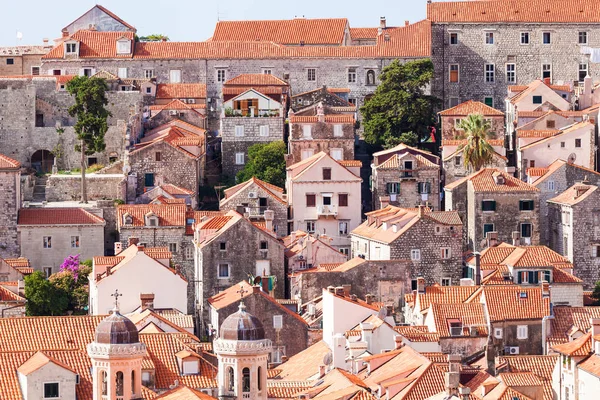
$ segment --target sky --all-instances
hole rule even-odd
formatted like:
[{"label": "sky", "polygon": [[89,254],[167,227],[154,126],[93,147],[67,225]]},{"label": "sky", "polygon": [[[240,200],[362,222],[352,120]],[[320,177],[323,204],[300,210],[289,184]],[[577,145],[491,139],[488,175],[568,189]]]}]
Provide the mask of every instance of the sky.
[{"label": "sky", "polygon": [[[414,22],[425,18],[426,0],[302,0],[298,2],[286,0],[230,0],[226,1],[190,0],[101,0],[100,4],[111,11],[136,28],[140,36],[157,33],[165,34],[173,41],[202,41],[211,37],[217,20],[272,19],[288,19],[296,17],[319,18],[344,17],[349,19],[351,27],[378,27],[380,15],[386,17],[388,26],[402,26],[406,20]],[[61,29],[96,4],[94,0],[63,0],[53,1],[41,0],[17,1],[11,0],[10,5],[2,4],[10,0],[0,0],[2,11],[2,24],[0,24],[0,46],[27,45],[41,44],[44,38],[55,39],[61,36]],[[22,32],[22,39],[17,41],[17,32]]]}]

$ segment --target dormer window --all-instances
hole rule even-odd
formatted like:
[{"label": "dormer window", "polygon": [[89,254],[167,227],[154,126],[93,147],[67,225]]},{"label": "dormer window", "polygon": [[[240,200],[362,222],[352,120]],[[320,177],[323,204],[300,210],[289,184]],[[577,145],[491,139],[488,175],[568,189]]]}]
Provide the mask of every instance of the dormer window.
[{"label": "dormer window", "polygon": [[117,54],[130,54],[131,52],[131,41],[127,39],[123,38],[125,39],[118,40],[117,43]]},{"label": "dormer window", "polygon": [[186,350],[182,350],[176,354],[176,356],[179,366],[182,375],[196,375],[200,373],[200,360],[195,354],[191,352]]},{"label": "dormer window", "polygon": [[68,42],[66,43],[65,44],[65,54],[70,55],[74,55],[78,53],[77,48],[78,46],[77,42]]},{"label": "dormer window", "polygon": [[459,319],[450,319],[448,321],[447,320],[449,328],[451,337],[452,336],[462,336],[463,334],[463,325],[461,320]]},{"label": "dormer window", "polygon": [[132,225],[133,223],[133,218],[129,213],[125,213],[123,216],[123,225]]},{"label": "dormer window", "polygon": [[150,212],[145,216],[146,218],[146,226],[153,227],[158,227],[159,225],[158,217],[154,214],[155,213]]}]

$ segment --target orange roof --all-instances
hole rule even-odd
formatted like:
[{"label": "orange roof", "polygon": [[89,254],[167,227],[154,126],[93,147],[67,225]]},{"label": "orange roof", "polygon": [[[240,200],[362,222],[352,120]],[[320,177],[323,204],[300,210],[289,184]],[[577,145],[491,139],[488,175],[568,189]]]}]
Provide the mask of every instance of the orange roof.
[{"label": "orange roof", "polygon": [[[218,310],[228,306],[235,303],[241,299],[248,297],[253,294],[254,290],[253,286],[246,281],[242,281],[237,284],[233,285],[211,297],[207,300],[210,305],[214,308]],[[239,294],[242,289],[243,291],[243,295]]]},{"label": "orange roof", "polygon": [[340,160],[339,163],[340,164],[346,167],[362,167],[362,161],[358,160]]},{"label": "orange roof", "polygon": [[155,399],[168,400],[193,400],[197,399],[204,400],[215,400],[215,398],[211,396],[196,390],[184,385],[182,385],[166,392],[155,398]]},{"label": "orange roof", "polygon": [[[503,171],[493,168],[483,168],[483,169],[459,180],[453,182],[445,186],[445,189],[453,189],[468,181],[472,182],[474,190],[477,192],[539,192],[538,188],[532,185],[522,181]],[[497,184],[494,179],[494,175],[503,175],[505,182],[504,184]]]},{"label": "orange roof", "polygon": [[156,99],[170,99],[193,98],[206,98],[206,84],[202,83],[179,83],[175,84],[158,84],[156,91]]},{"label": "orange roof", "polygon": [[[324,122],[329,123],[343,123],[350,124],[355,122],[354,115],[350,114],[330,115],[324,115]],[[290,123],[317,123],[319,117],[315,115],[316,116],[290,116]]]},{"label": "orange roof", "polygon": [[468,328],[472,326],[477,329],[478,335],[483,336],[488,336],[485,314],[484,304],[475,303],[453,303],[439,304],[435,303],[431,304],[431,311],[434,317],[435,327],[436,332],[442,337],[449,337],[453,336],[450,331],[449,320],[459,320],[463,328],[463,336],[472,336]]},{"label": "orange roof", "polygon": [[548,200],[550,202],[557,203],[565,205],[575,205],[586,199],[594,193],[598,188],[598,186],[578,183],[572,186],[557,196]]},{"label": "orange roof", "polygon": [[558,130],[517,130],[517,134],[518,138],[545,138],[553,136],[561,132]]},{"label": "orange roof", "polygon": [[480,114],[486,116],[504,116],[504,113],[485,104],[478,101],[469,100],[451,108],[439,112],[440,115],[445,116],[467,116],[471,114]]},{"label": "orange roof", "polygon": [[278,366],[277,368],[280,372],[278,378],[289,381],[303,381],[307,380],[318,372],[318,366],[323,363],[323,357],[331,351],[325,341],[321,340],[313,345],[289,358],[286,362]]},{"label": "orange roof", "polygon": [[[16,294],[12,291],[2,286],[0,286],[0,302],[20,302],[25,303],[26,299]],[[1,283],[4,284],[4,282]]]},{"label": "orange roof", "polygon": [[3,260],[10,265],[15,268],[26,268],[30,267],[30,263],[29,259],[22,257],[18,257],[20,258],[8,258]]},{"label": "orange roof", "polygon": [[18,225],[105,225],[104,219],[93,214],[82,208],[20,208],[18,218]]},{"label": "orange roof", "polygon": [[194,192],[188,189],[184,188],[171,184],[163,184],[159,186],[166,192],[174,196],[177,195],[192,195],[195,193]]},{"label": "orange roof", "polygon": [[586,332],[591,328],[590,318],[600,318],[600,307],[596,306],[592,306],[590,307],[554,307],[553,311],[556,318],[550,320],[551,326],[551,333],[550,338],[557,338],[568,339],[568,332],[573,328]]},{"label": "orange roof", "polygon": [[446,286],[435,285],[431,286],[427,286],[424,293],[413,292],[412,294],[413,298],[406,302],[415,304],[419,301],[420,310],[425,310],[432,304],[455,304],[462,303],[472,295],[478,288],[477,286]]},{"label": "orange roof", "polygon": [[[279,398],[284,399],[288,399],[297,398],[299,393],[310,389],[314,386],[312,382],[299,381],[284,381],[272,379],[273,377],[269,375],[268,377],[267,386],[268,393],[267,395],[269,399],[275,399]],[[271,373],[276,370],[270,369],[266,372]]]},{"label": "orange roof", "polygon": [[[392,156],[382,163],[376,166],[375,168],[380,169],[404,169],[400,162],[401,158],[405,155],[410,153],[397,154],[399,155]],[[413,156],[417,162],[417,168],[435,168],[439,169],[440,167],[439,165],[431,161],[425,157],[419,154]]]},{"label": "orange roof", "polygon": [[552,346],[553,350],[564,355],[573,356],[585,356],[589,355],[592,351],[592,336],[591,332],[589,332],[574,340],[567,343],[560,344]]},{"label": "orange roof", "polygon": [[258,86],[288,86],[288,83],[278,78],[271,74],[241,74],[233,78],[228,80],[222,85],[227,86],[233,86],[231,85],[251,87]]},{"label": "orange roof", "polygon": [[546,316],[550,315],[549,298],[543,298],[541,288],[539,287],[522,287],[514,285],[494,285],[492,286],[485,286],[481,289],[485,298],[486,308],[491,322],[506,320],[520,320],[541,319]]},{"label": "orange roof", "polygon": [[211,41],[262,41],[286,44],[327,45],[335,44],[339,45],[343,43],[345,31],[349,21],[345,18],[331,19],[314,19],[296,18],[291,20],[225,21],[219,21],[216,26]]},{"label": "orange roof", "polygon": [[280,95],[284,93],[284,88],[280,86],[233,86],[227,87],[223,86],[222,89],[222,95],[232,95],[236,96],[246,92],[246,91],[251,90],[255,91],[261,94],[266,96],[271,95]]},{"label": "orange roof", "polygon": [[545,137],[540,140],[521,146],[520,149],[522,150],[537,146],[541,144],[545,143],[555,137],[566,135],[566,134],[577,130],[586,127],[586,126],[590,128],[590,134],[593,134],[593,127],[596,126],[588,120],[586,121],[582,121],[574,123],[574,124],[564,128],[559,131],[554,135]]},{"label": "orange roof", "polygon": [[222,202],[224,202],[229,199],[233,198],[235,194],[248,187],[251,185],[256,185],[263,189],[275,199],[283,204],[287,204],[283,193],[284,189],[277,186],[261,180],[255,177],[253,177],[247,181],[241,183],[225,190],[224,192],[225,196]]},{"label": "orange roof", "polygon": [[[457,139],[444,139],[446,140],[442,140],[442,146],[462,146],[466,144],[468,140],[464,139],[465,140]],[[492,146],[503,146],[504,144],[504,139],[486,139],[487,142]]]},{"label": "orange roof", "polygon": [[213,217],[200,225],[200,229],[211,230],[218,230],[224,227],[233,217],[231,216],[226,215],[224,216],[217,216]]},{"label": "orange roof", "polygon": [[0,154],[0,169],[4,170],[9,169],[19,169],[21,165],[20,164],[19,162],[6,156],[2,154]]},{"label": "orange roof", "polygon": [[587,23],[600,22],[597,12],[596,2],[588,0],[573,0],[568,8],[564,8],[564,2],[560,0],[533,0],[524,2],[519,0],[510,0],[500,1],[490,0],[488,1],[471,1],[435,2],[427,4],[427,18],[433,22],[492,22],[496,23],[507,22],[548,23]]},{"label": "orange roof", "polygon": [[544,385],[542,381],[538,376],[531,372],[522,372],[506,373],[506,372],[498,375],[498,378],[508,386],[512,387],[533,386],[539,386]]},{"label": "orange roof", "polygon": [[350,32],[352,39],[376,39],[378,35],[378,28],[350,28]]},{"label": "orange roof", "polygon": [[[168,226],[176,226],[185,227],[186,223],[186,214],[187,206],[184,204],[139,204],[135,205],[118,205],[117,210],[118,226],[121,228],[131,226],[136,227],[145,226],[145,217],[148,213],[152,213],[157,216],[161,227]],[[132,216],[134,222],[130,225],[123,225],[123,215],[127,213]]]},{"label": "orange roof", "polygon": [[72,368],[48,356],[41,351],[38,351],[35,355],[30,358],[16,370],[26,376],[44,366],[49,363],[53,363],[72,372],[76,373]]},{"label": "orange roof", "polygon": [[47,54],[42,57],[42,59],[60,59],[64,58],[65,47],[63,43],[66,41],[73,40],[79,42],[79,58],[132,58],[132,54],[117,54],[117,40],[124,37],[130,40],[133,46],[135,46],[134,39],[134,32],[95,31],[89,30],[79,30],[64,40],[55,47]]},{"label": "orange roof", "polygon": [[153,105],[149,106],[150,110],[158,111],[167,110],[193,110],[197,112],[198,109],[202,109],[206,108],[206,104],[188,104],[183,102],[177,98],[173,100],[166,104],[158,105]]},{"label": "orange roof", "polygon": [[[593,356],[589,357],[578,364],[577,363],[577,367],[597,377],[600,377],[600,355],[596,354]],[[597,336],[593,339],[599,340]]]},{"label": "orange roof", "polygon": [[548,172],[550,170],[547,168],[537,167],[533,167],[531,168],[527,168],[526,174],[531,177],[537,177],[542,176]]}]

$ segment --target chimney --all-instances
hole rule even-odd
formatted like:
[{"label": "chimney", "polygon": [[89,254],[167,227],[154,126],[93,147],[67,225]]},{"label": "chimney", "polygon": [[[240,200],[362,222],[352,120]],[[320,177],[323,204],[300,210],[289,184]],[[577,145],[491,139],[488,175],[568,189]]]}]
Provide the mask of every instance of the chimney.
[{"label": "chimney", "polygon": [[152,293],[147,294],[141,293],[140,296],[141,306],[141,310],[143,311],[147,309],[153,310],[153,307],[155,295]]},{"label": "chimney", "polygon": [[475,261],[475,285],[479,286],[480,284],[481,286],[481,257],[480,253],[476,252],[474,253]]},{"label": "chimney", "polygon": [[321,379],[326,373],[326,366],[324,365],[319,365],[319,375],[318,379]]},{"label": "chimney", "polygon": [[328,286],[327,289],[328,292],[331,293],[335,293],[335,287],[333,286]]},{"label": "chimney", "polygon": [[115,256],[121,253],[122,251],[122,243],[120,242],[115,242],[114,245],[114,252]]},{"label": "chimney", "polygon": [[44,46],[48,46],[49,44],[49,39],[47,38],[43,38],[43,44]]},{"label": "chimney", "polygon": [[546,85],[550,85],[551,83],[551,79],[549,78],[544,78],[543,81]]},{"label": "chimney", "polygon": [[325,122],[324,108],[322,102],[319,102],[316,107],[316,114],[318,122],[322,122],[321,123]]},{"label": "chimney", "polygon": [[373,303],[373,295],[371,294],[366,294],[365,298],[365,302],[370,305],[371,304]]},{"label": "chimney", "polygon": [[402,336],[398,335],[395,335],[394,337],[395,349],[397,350],[403,347],[403,340]]},{"label": "chimney", "polygon": [[344,288],[341,286],[335,288],[335,294],[339,296],[344,296]]},{"label": "chimney", "polygon": [[457,396],[460,383],[460,372],[461,356],[459,355],[450,354],[448,357],[449,368],[445,375],[445,381],[447,394],[450,396]]},{"label": "chimney", "polygon": [[590,182],[587,175],[586,175],[581,183],[584,185],[590,185]]},{"label": "chimney", "polygon": [[360,325],[362,340],[366,342],[367,344],[367,351],[372,352],[373,327],[373,324],[366,322],[361,322]]},{"label": "chimney", "polygon": [[351,285],[349,284],[343,284],[342,287],[344,292],[344,296],[346,296],[346,297],[350,295],[351,287]]},{"label": "chimney", "polygon": [[128,240],[128,247],[132,245],[137,245],[139,242],[139,238],[133,237],[129,237]]},{"label": "chimney", "polygon": [[542,298],[550,298],[550,287],[549,282],[545,281],[543,281],[542,280],[541,285]]},{"label": "chimney", "polygon": [[290,234],[290,243],[292,243],[296,241],[296,231],[292,231]]},{"label": "chimney", "polygon": [[106,274],[108,277],[111,273],[112,266],[107,266],[106,269]]},{"label": "chimney", "polygon": [[520,244],[520,232],[516,231],[513,231],[512,234],[512,242],[513,246],[519,246]]},{"label": "chimney", "polygon": [[461,400],[468,400],[471,398],[470,393],[471,393],[471,389],[468,387],[460,387],[459,390],[459,396]]},{"label": "chimney", "polygon": [[332,340],[333,346],[332,344],[333,367],[335,368],[346,369],[346,364],[345,360],[346,356],[346,341],[345,337],[341,334],[337,334],[333,336]]},{"label": "chimney", "polygon": [[387,17],[384,16],[380,17],[380,24],[379,28],[383,30],[386,29],[386,18]]},{"label": "chimney", "polygon": [[583,92],[580,98],[580,109],[584,109],[590,107],[592,102],[592,83],[593,85],[592,79],[589,74],[584,78],[583,87]]},{"label": "chimney", "polygon": [[258,293],[262,291],[262,286],[258,285],[255,285],[251,288],[253,289],[253,293]]},{"label": "chimney", "polygon": [[167,41],[166,37],[162,37],[161,40],[162,42],[166,42]]},{"label": "chimney", "polygon": [[419,218],[423,218],[424,214],[424,212],[425,206],[423,205],[419,205],[418,208],[418,214]]},{"label": "chimney", "polygon": [[380,208],[382,209],[388,206],[390,201],[390,197],[388,196],[380,196],[379,201],[380,199]]},{"label": "chimney", "polygon": [[487,247],[495,247],[498,243],[498,232],[488,232],[487,231],[486,236]]},{"label": "chimney", "polygon": [[65,38],[69,36],[69,33],[67,29],[63,29],[62,32],[62,37]]},{"label": "chimney", "polygon": [[268,232],[273,232],[273,225],[274,215],[274,211],[268,209],[264,211],[264,217],[265,221],[266,229]]},{"label": "chimney", "polygon": [[410,25],[410,21],[409,20],[405,20],[405,27],[409,26]]},{"label": "chimney", "polygon": [[420,294],[425,294],[425,279],[422,277],[418,277],[417,280],[417,293]]}]

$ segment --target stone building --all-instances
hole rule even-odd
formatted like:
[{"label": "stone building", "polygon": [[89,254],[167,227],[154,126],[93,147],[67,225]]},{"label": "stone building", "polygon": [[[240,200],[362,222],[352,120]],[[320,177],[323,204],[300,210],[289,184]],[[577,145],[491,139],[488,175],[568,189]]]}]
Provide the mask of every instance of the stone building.
[{"label": "stone building", "polygon": [[13,257],[20,255],[20,246],[17,228],[18,213],[22,203],[20,164],[19,162],[0,153],[0,184],[3,202],[0,202],[0,258]]},{"label": "stone building", "polygon": [[[441,141],[448,140],[462,139],[463,132],[459,127],[460,122],[472,114],[477,114],[482,115],[484,119],[490,123],[490,129],[489,133],[491,139],[504,139],[505,131],[505,126],[504,113],[479,101],[469,100],[452,107],[448,108],[438,113],[441,124]],[[447,156],[447,153],[442,153],[443,157]]]},{"label": "stone building", "polygon": [[431,211],[422,205],[415,209],[405,209],[391,206],[367,213],[367,220],[351,232],[352,246],[352,257],[361,257],[367,260],[410,260],[410,278],[416,281],[417,277],[424,277],[429,284],[437,283],[447,286],[458,283],[462,276],[462,223],[457,211]]},{"label": "stone building", "polygon": [[46,276],[59,271],[59,267],[68,256],[78,254],[81,261],[87,260],[99,254],[104,254],[104,227],[106,223],[104,219],[82,208],[66,208],[21,208],[19,212],[17,229],[21,246],[21,256],[29,259],[33,268],[44,272]]},{"label": "stone building", "polygon": [[34,76],[42,74],[41,68],[42,62],[41,57],[52,49],[53,45],[49,44],[48,39],[44,39],[43,45],[25,45],[0,47],[0,76],[19,76],[30,75]]},{"label": "stone building", "polygon": [[293,111],[297,111],[309,107],[314,106],[319,103],[329,106],[340,112],[356,112],[356,106],[348,102],[348,94],[351,90],[342,88],[331,88],[324,85],[320,88],[295,94],[291,97],[290,105]]},{"label": "stone building", "polygon": [[373,204],[375,209],[382,208],[389,204],[396,206],[409,208],[424,205],[430,206],[436,210],[440,210],[440,158],[432,154],[406,145],[401,144],[393,148],[374,153],[374,161],[371,167],[372,171],[371,180],[371,189],[373,197]]},{"label": "stone building", "polygon": [[167,124],[177,121],[201,128],[207,128],[206,108],[204,104],[188,103],[187,98],[185,103],[179,99],[175,99],[165,104],[159,104],[151,105],[145,108],[146,112],[144,113],[145,119],[144,125],[146,129],[153,130]]},{"label": "stone building", "polygon": [[201,307],[199,316],[205,320],[209,317],[205,302],[210,297],[240,281],[253,277],[260,277],[264,288],[274,297],[283,298],[285,290],[284,245],[278,240],[272,229],[272,219],[267,219],[264,227],[253,223],[235,211],[229,211],[225,215],[201,219],[195,223],[193,249],[195,268],[196,298],[197,304]]},{"label": "stone building", "polygon": [[[345,262],[349,258],[337,249],[330,246],[331,239],[324,235],[318,236],[300,230],[292,232],[289,236],[282,239],[286,248],[285,253],[287,270],[289,274],[297,271],[309,269],[320,266],[334,266]],[[292,292],[292,298],[295,293]]]},{"label": "stone building", "polygon": [[470,249],[477,251],[483,248],[482,242],[486,237],[487,232],[497,232],[499,241],[510,242],[514,239],[518,239],[521,244],[530,245],[538,245],[540,240],[539,213],[539,189],[532,185],[515,178],[507,173],[493,168],[484,168],[477,172],[445,186],[446,201],[445,206],[447,210],[453,210],[458,212],[463,222],[466,246]]},{"label": "stone building", "polygon": [[303,230],[309,233],[316,233],[327,236],[333,239],[331,245],[348,256],[350,248],[350,240],[349,233],[361,223],[361,184],[362,180],[359,173],[360,161],[337,161],[324,152],[320,152],[287,168],[286,191],[290,208],[289,221],[289,231]]},{"label": "stone building", "polygon": [[193,106],[195,105],[206,108],[206,85],[201,83],[175,83],[171,84],[165,83],[160,83],[156,88],[155,105],[162,105],[167,104],[175,100],[180,100],[180,101]]},{"label": "stone building", "polygon": [[287,198],[283,189],[253,177],[249,180],[227,189],[224,192],[224,197],[220,202],[219,206],[220,210],[225,212],[233,210],[245,216],[251,220],[264,223],[268,215],[267,210],[273,211],[273,230],[279,237],[283,237],[287,235]]},{"label": "stone building", "polygon": [[552,245],[550,234],[551,230],[548,223],[550,218],[547,201],[555,197],[569,188],[579,182],[586,180],[595,185],[600,185],[600,173],[560,159],[559,158],[546,168],[529,168],[527,173],[528,175],[528,182],[540,190],[540,237],[541,243],[552,248],[556,251],[560,251]]},{"label": "stone building", "polygon": [[589,62],[589,57],[581,52],[581,46],[599,47],[600,42],[597,33],[599,20],[594,10],[595,2],[588,0],[578,0],[576,6],[565,8],[561,0],[537,1],[535,5],[518,1],[500,2],[488,0],[475,2],[431,2],[427,4],[427,18],[432,23],[431,52],[435,70],[431,93],[443,99],[445,107],[452,107],[466,100],[476,100],[503,110],[507,87],[511,85],[524,85],[538,79],[547,79],[551,82],[570,86],[575,82],[582,81],[586,74],[597,76],[600,72],[600,65]]},{"label": "stone building", "polygon": [[167,204],[181,202],[189,206],[193,209],[197,209],[197,197],[193,191],[191,190],[170,184],[165,184],[156,186],[152,189],[147,191],[136,199],[136,203],[142,203]]},{"label": "stone building", "polygon": [[591,185],[588,180],[575,184],[557,196],[548,200],[548,226],[550,233],[550,244],[553,249],[566,257],[573,263],[575,275],[584,280],[587,289],[592,289],[600,277],[599,269],[600,265],[600,213],[597,208],[600,200],[600,192],[597,185]]},{"label": "stone building", "polygon": [[260,320],[265,330],[265,337],[273,342],[273,347],[269,357],[269,365],[276,365],[309,347],[309,327],[304,319],[297,313],[292,311],[278,303],[276,299],[261,290],[261,286],[253,286],[243,281],[220,292],[208,299],[210,311],[210,322],[214,338],[221,337],[220,324],[239,307],[240,302],[244,303],[248,311]]},{"label": "stone building", "polygon": [[[289,117],[290,135],[288,143],[288,150],[287,163],[291,164],[305,159],[321,151],[328,153],[336,160],[353,160],[355,139],[354,128],[355,121],[354,112],[337,112],[338,107],[332,107],[320,102],[294,112],[290,110]],[[349,107],[340,107],[341,110]]]},{"label": "stone building", "polygon": [[[464,147],[468,141],[464,140],[443,140],[442,143],[444,156],[442,157],[443,173],[443,180],[446,185],[473,173],[472,166],[465,166],[464,151]],[[492,158],[485,166],[501,170],[508,171],[514,170],[514,167],[509,167],[509,162],[504,144],[504,139],[488,139],[487,141],[493,149]]]},{"label": "stone building", "polygon": [[63,36],[72,34],[81,29],[92,29],[99,31],[127,31],[136,32],[136,29],[106,8],[97,4],[62,29]]}]

